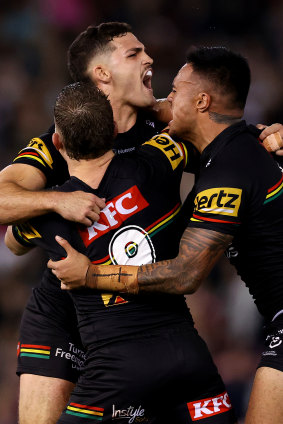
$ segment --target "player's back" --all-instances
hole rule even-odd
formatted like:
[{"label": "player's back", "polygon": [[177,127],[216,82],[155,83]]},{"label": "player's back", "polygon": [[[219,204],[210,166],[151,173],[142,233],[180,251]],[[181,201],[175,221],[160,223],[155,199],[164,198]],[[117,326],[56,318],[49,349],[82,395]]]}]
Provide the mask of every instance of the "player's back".
[{"label": "player's back", "polygon": [[[188,159],[183,145],[174,142],[169,136],[161,135],[154,138],[132,154],[115,156],[108,167],[98,188],[95,190],[74,176],[60,189],[65,191],[82,190],[92,192],[99,196],[106,198],[106,207],[101,212],[99,221],[88,228],[65,221],[57,215],[42,217],[32,221],[31,224],[40,235],[37,242],[47,248],[51,257],[56,260],[61,259],[64,253],[58,244],[54,242],[54,236],[58,234],[65,238],[77,249],[88,256],[94,264],[125,264],[140,265],[174,257],[178,254],[179,240],[176,236],[179,232],[179,222],[178,217],[181,206],[179,187],[183,169]],[[191,318],[183,296],[174,296],[164,295],[131,297],[123,294],[100,293],[87,289],[72,291],[72,296],[77,309],[80,331],[84,344],[88,346],[93,344],[97,347],[100,341],[118,338],[157,327],[164,327],[180,323]],[[53,278],[50,273],[43,283],[47,288]]]}]

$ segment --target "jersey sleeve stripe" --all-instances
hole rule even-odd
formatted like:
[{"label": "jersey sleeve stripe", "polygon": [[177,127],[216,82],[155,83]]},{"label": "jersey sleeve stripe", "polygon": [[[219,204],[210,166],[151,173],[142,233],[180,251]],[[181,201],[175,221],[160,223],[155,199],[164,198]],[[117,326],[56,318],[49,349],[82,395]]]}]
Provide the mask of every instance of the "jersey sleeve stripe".
[{"label": "jersey sleeve stripe", "polygon": [[[181,208],[180,202],[179,204],[177,204],[175,208],[155,222],[148,227],[147,226],[146,230],[151,236],[155,235],[156,232],[161,230],[164,226],[169,225],[175,217],[179,212]],[[177,210],[176,208],[177,206]]]},{"label": "jersey sleeve stripe", "polygon": [[109,254],[105,257],[97,260],[92,261],[93,264],[97,264],[106,265],[112,264]]},{"label": "jersey sleeve stripe", "polygon": [[266,198],[266,201],[265,199],[264,204],[269,203],[269,202],[274,200],[280,196],[283,192],[283,188],[282,186],[280,190],[277,194],[275,193],[272,197]]},{"label": "jersey sleeve stripe", "polygon": [[269,188],[268,193],[265,199],[264,204],[265,204],[275,199],[280,196],[283,192],[283,184],[282,179],[283,181],[283,175],[282,177],[278,183],[270,189]]},{"label": "jersey sleeve stripe", "polygon": [[13,225],[12,228],[12,232],[15,238],[18,242],[19,243],[24,246],[29,247],[33,246],[33,245],[23,234],[19,227],[15,225]]},{"label": "jersey sleeve stripe", "polygon": [[71,402],[70,405],[70,406],[74,406],[79,408],[88,409],[92,410],[99,411],[103,412],[104,410],[104,408],[99,407],[95,407],[84,405],[79,404]]},{"label": "jersey sleeve stripe", "polygon": [[14,162],[15,162],[20,159],[25,158],[32,159],[37,161],[45,167],[46,167],[46,166],[45,162],[38,156],[37,158],[35,154],[27,153],[22,153],[22,154],[17,156],[13,161]]},{"label": "jersey sleeve stripe", "polygon": [[200,222],[204,221],[213,222],[224,223],[238,225],[242,224],[240,222],[236,222],[224,220],[209,218],[203,217],[193,214],[191,221],[196,221]]},{"label": "jersey sleeve stripe", "polygon": [[278,182],[272,187],[268,189],[268,193],[270,193],[275,190],[276,190],[276,189],[283,181],[283,174],[282,176]]}]

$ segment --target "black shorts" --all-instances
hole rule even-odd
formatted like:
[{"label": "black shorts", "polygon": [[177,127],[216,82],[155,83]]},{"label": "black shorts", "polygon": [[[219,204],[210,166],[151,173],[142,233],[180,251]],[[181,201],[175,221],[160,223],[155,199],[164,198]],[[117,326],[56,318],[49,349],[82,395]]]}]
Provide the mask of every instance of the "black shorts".
[{"label": "black shorts", "polygon": [[214,364],[205,344],[191,325],[187,324],[176,327],[155,330],[129,338],[107,343],[102,347],[89,351],[84,370],[80,377],[68,404],[58,423],[88,424],[98,421],[115,424],[135,423],[174,424],[192,423],[198,421],[207,424],[234,424],[236,419],[223,383]]},{"label": "black shorts", "polygon": [[60,290],[47,290],[43,288],[34,288],[22,317],[18,347],[18,359],[17,374],[20,375],[24,373],[59,378],[76,383],[84,363],[85,357],[85,353],[82,346],[77,326],[77,319],[74,305],[68,293]]},{"label": "black shorts", "polygon": [[260,362],[258,367],[268,367],[283,371],[283,315],[281,314],[272,322],[268,324],[264,327],[265,335],[265,344],[266,348],[262,353]]}]

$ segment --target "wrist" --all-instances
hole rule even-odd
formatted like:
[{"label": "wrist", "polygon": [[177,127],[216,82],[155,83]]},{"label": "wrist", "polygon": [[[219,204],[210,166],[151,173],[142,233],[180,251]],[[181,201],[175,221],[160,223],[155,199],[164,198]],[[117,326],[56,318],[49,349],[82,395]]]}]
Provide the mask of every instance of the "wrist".
[{"label": "wrist", "polygon": [[40,201],[41,209],[47,213],[54,212],[58,213],[58,206],[60,201],[62,201],[62,197],[59,195],[63,194],[64,196],[64,193],[60,193],[56,191],[50,190],[43,190],[40,194]]},{"label": "wrist", "polygon": [[132,294],[138,294],[139,290],[138,280],[137,276],[138,272],[138,266],[127,266],[119,265],[99,266],[90,264],[87,270],[86,277],[86,287],[98,290],[111,291]]}]

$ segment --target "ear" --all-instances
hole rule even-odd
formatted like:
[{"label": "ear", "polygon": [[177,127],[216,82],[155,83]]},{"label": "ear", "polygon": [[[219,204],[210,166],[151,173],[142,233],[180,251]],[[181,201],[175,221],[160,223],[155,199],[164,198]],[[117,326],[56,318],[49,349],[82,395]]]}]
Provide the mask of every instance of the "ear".
[{"label": "ear", "polygon": [[210,106],[212,101],[211,97],[208,93],[202,92],[198,94],[196,101],[196,107],[199,112],[202,113],[206,112]]},{"label": "ear", "polygon": [[59,152],[64,148],[64,146],[62,142],[60,134],[58,132],[54,132],[52,136],[52,140],[55,147]]},{"label": "ear", "polygon": [[111,74],[109,70],[103,65],[96,65],[98,66],[94,66],[91,73],[91,79],[96,83],[102,82],[103,83],[109,83],[111,79]]}]

